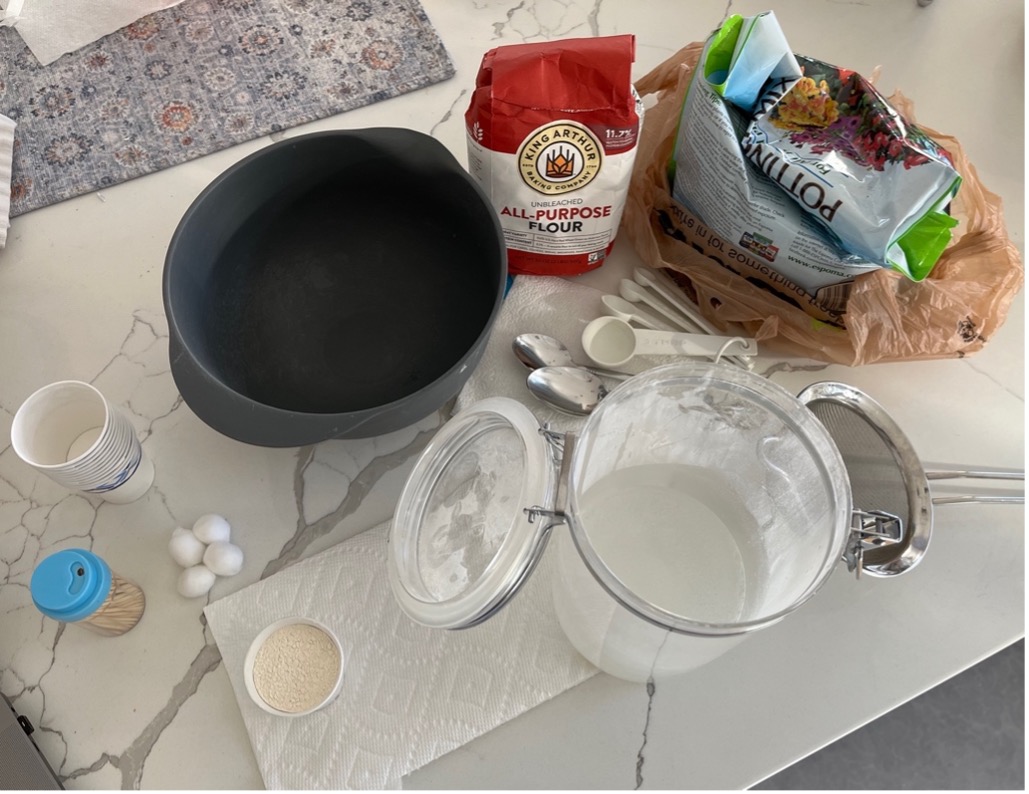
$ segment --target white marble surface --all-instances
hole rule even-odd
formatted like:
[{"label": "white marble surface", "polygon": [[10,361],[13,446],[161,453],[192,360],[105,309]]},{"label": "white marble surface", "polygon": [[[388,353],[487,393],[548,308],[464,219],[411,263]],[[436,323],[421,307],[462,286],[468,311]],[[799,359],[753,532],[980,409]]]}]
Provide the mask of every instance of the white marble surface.
[{"label": "white marble surface", "polygon": [[[258,788],[263,785],[218,651],[200,618],[204,600],[184,601],[175,592],[176,569],[165,551],[170,529],[212,510],[230,516],[248,559],[240,576],[219,581],[209,597],[218,598],[387,518],[412,458],[439,424],[436,417],[385,438],[286,450],[251,448],[213,433],[180,401],[169,373],[160,283],[165,248],[176,223],[193,198],[228,165],[269,142],[267,138],[15,219],[0,262],[0,688],[38,728],[35,737],[69,788]],[[1020,508],[973,505],[939,509],[933,544],[923,566],[900,580],[859,582],[839,571],[820,594],[790,619],[749,639],[710,666],[650,690],[601,675],[418,771],[403,781],[410,788],[731,788],[748,786],[1024,635],[1024,514]],[[458,68],[456,77],[435,87],[283,133],[285,137],[317,129],[393,125],[431,132],[464,160],[463,115],[481,53],[498,43],[634,31],[638,37],[638,76],[689,41],[703,39],[729,11],[747,14],[774,7],[794,49],[868,73],[882,64],[881,89],[901,88],[915,100],[919,119],[958,136],[987,186],[1004,197],[1011,238],[1023,249],[1023,4],[1014,0],[943,0],[921,9],[914,0],[694,0],[477,0],[423,0]],[[880,401],[904,427],[923,460],[1022,467],[1024,459],[1024,306],[1020,295],[1004,328],[982,353],[967,359],[776,373],[774,379],[792,389],[827,377],[850,381]],[[64,377],[87,380],[128,408],[158,472],[154,488],[136,504],[111,505],[69,494],[20,463],[9,446],[8,430],[16,406],[38,386]],[[32,607],[26,591],[32,568],[43,555],[73,545],[87,545],[147,589],[148,607],[141,625],[120,639],[104,639],[41,617]],[[610,285],[636,258],[623,243],[606,266],[584,280]]]}]

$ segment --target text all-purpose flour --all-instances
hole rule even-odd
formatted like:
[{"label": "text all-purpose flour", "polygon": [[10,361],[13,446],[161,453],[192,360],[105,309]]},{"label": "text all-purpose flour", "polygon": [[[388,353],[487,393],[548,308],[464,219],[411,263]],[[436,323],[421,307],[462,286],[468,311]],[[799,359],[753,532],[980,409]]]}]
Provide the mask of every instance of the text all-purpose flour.
[{"label": "text all-purpose flour", "polygon": [[636,40],[629,35],[504,46],[485,53],[466,118],[469,170],[490,197],[504,230],[510,273],[542,275],[573,275],[599,267],[611,250],[624,208],[644,110],[630,82]]}]

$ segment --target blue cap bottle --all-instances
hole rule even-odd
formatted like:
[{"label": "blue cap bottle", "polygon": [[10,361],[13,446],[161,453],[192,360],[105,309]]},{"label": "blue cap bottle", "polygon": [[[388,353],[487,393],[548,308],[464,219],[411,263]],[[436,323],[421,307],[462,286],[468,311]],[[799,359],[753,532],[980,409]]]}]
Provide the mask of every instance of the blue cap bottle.
[{"label": "blue cap bottle", "polygon": [[126,632],[138,623],[145,608],[145,596],[138,586],[112,572],[104,560],[91,552],[81,549],[68,549],[51,555],[39,563],[31,576],[30,589],[33,603],[44,614],[62,622],[76,623],[106,636],[115,636]]},{"label": "blue cap bottle", "polygon": [[30,590],[34,605],[44,614],[62,622],[76,623],[106,636],[115,636],[125,633],[139,622],[145,608],[145,595],[137,585],[113,572],[104,560],[91,552],[81,549],[68,549],[49,556],[38,564],[31,577]]},{"label": "blue cap bottle", "polygon": [[82,549],[68,549],[54,554],[46,558],[36,567],[31,578],[30,587],[33,603],[43,614],[63,622],[76,622],[89,618],[103,603],[111,590],[112,576],[110,568],[99,556]]}]

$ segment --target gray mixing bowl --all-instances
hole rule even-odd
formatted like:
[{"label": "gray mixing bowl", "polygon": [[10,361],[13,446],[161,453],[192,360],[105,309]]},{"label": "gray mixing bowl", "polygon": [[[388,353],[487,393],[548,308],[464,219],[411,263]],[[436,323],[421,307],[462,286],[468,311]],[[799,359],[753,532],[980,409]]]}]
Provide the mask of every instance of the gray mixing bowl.
[{"label": "gray mixing bowl", "polygon": [[489,199],[442,144],[427,135],[404,129],[381,128],[314,133],[275,143],[233,165],[204,190],[187,210],[171,240],[164,268],[163,295],[169,326],[171,372],[186,403],[207,425],[234,439],[263,446],[290,447],[331,439],[372,437],[406,427],[440,408],[459,391],[479,361],[503,297],[507,270],[503,234]]}]

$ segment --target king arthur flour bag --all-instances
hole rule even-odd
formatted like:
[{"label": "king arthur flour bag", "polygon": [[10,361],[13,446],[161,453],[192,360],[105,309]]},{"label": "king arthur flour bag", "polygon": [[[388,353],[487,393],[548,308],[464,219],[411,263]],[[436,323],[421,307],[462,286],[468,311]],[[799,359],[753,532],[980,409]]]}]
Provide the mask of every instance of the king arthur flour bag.
[{"label": "king arthur flour bag", "polygon": [[488,51],[483,58],[466,118],[469,170],[490,197],[504,231],[511,274],[574,275],[599,267],[611,250],[625,205],[643,113],[642,106],[630,82],[636,40],[631,34],[506,46]]}]

